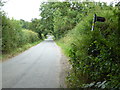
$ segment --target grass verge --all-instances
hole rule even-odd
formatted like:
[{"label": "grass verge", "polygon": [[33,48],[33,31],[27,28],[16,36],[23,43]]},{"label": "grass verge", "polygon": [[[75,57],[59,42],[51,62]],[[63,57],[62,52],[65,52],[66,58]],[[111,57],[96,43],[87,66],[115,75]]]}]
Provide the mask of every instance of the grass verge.
[{"label": "grass verge", "polygon": [[70,49],[70,47],[62,42],[61,40],[57,40],[59,41],[54,41],[56,42],[58,46],[60,46],[62,51],[65,55],[65,56],[69,57],[69,53],[68,53]]},{"label": "grass verge", "polygon": [[31,48],[31,47],[36,45],[40,43],[42,40],[40,40],[38,41],[33,43],[29,43],[25,45],[24,45],[21,47],[14,49],[11,53],[1,54],[0,55],[0,62],[3,62],[9,59],[10,58],[15,56],[28,49]]},{"label": "grass verge", "polygon": [[[57,40],[57,41],[55,41],[57,44],[61,49],[64,56],[63,57],[61,61],[61,65],[62,65],[62,73],[61,72],[62,76],[63,76],[64,80],[63,80],[65,85],[62,85],[62,89],[63,87],[68,88],[69,87],[69,82],[68,82],[69,77],[68,77],[69,75],[72,72],[72,68],[71,68],[72,67],[69,61],[70,57],[69,57],[69,50],[70,50],[70,48],[69,45],[64,43],[63,40]],[[65,57],[64,57],[65,56]],[[64,76],[63,75],[64,75]]]}]

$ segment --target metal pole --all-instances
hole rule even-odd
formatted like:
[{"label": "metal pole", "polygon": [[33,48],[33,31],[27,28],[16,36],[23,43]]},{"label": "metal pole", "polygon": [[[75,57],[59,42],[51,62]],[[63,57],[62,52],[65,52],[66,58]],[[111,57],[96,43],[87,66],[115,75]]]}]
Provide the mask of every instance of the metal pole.
[{"label": "metal pole", "polygon": [[94,29],[95,24],[96,20],[96,14],[94,14],[93,19],[92,27],[91,31],[95,30]]}]

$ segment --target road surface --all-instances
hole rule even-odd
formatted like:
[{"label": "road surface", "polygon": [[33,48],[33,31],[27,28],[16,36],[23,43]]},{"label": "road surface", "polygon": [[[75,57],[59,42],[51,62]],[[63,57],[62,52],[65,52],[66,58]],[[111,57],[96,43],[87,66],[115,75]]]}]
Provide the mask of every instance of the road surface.
[{"label": "road surface", "polygon": [[58,47],[52,39],[48,39],[31,48],[19,55],[10,59],[5,62],[3,62],[2,67],[2,87],[5,88],[59,88],[60,86],[60,82],[59,84],[60,78],[59,79],[60,69],[60,60],[61,56],[60,51]]}]

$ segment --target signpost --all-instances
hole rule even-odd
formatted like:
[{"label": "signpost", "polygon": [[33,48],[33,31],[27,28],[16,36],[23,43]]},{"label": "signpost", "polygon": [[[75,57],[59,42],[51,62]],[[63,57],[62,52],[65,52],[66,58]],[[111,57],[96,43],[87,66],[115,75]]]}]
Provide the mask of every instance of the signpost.
[{"label": "signpost", "polygon": [[94,14],[92,26],[91,32],[92,31],[94,30],[95,22],[97,21],[101,22],[105,22],[105,18],[104,17],[100,17],[95,14]]}]

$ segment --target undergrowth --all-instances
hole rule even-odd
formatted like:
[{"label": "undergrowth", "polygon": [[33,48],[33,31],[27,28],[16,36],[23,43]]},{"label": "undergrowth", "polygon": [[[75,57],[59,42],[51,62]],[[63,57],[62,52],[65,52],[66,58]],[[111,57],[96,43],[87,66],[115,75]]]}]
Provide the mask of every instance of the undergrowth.
[{"label": "undergrowth", "polygon": [[72,66],[72,70],[69,75],[68,73],[67,80],[69,89],[70,88],[103,88],[116,88],[120,89],[120,73],[119,75],[120,69],[120,45],[120,41],[118,25],[118,17],[114,11],[112,10],[104,10],[101,12],[97,12],[96,11],[97,15],[107,18],[105,22],[96,22],[95,29],[94,31],[91,31],[92,18],[93,13],[88,14],[75,28],[67,33],[64,37],[59,40],[60,41],[58,42],[63,44],[59,44],[63,49],[66,55],[70,57],[70,62]]},{"label": "undergrowth", "polygon": [[1,61],[5,61],[9,59],[10,58],[15,56],[28,49],[35,45],[39,44],[42,40],[38,41],[37,41],[33,43],[27,43],[27,44],[22,46],[22,47],[15,48],[12,52],[8,53],[5,53],[0,55],[1,59]]}]

